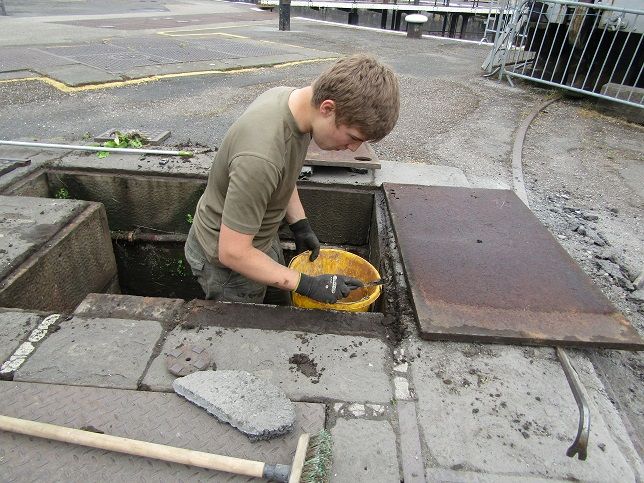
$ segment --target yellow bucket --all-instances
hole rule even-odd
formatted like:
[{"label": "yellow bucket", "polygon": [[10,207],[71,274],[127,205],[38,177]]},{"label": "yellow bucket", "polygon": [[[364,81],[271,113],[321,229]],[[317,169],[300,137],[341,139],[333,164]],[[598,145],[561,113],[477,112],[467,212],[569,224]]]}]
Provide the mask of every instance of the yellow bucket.
[{"label": "yellow bucket", "polygon": [[[298,255],[291,260],[289,267],[299,272],[313,276],[324,274],[337,274],[351,276],[366,283],[380,279],[380,274],[369,262],[359,256],[346,251],[335,249],[321,249],[318,258],[313,262],[309,262],[310,251],[304,252]],[[379,285],[353,290],[347,297],[334,304],[320,302],[293,292],[292,299],[295,306],[303,308],[360,312],[367,312],[369,308],[379,297],[383,288]]]}]

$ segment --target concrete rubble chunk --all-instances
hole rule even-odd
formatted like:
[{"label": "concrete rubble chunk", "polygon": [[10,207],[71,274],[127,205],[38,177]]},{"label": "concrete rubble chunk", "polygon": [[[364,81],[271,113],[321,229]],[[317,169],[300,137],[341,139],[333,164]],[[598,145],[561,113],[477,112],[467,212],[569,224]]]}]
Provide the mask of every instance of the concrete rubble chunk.
[{"label": "concrete rubble chunk", "polygon": [[253,441],[273,438],[292,430],[295,423],[295,408],[293,403],[273,384],[245,371],[224,370],[222,371],[199,371],[177,379],[172,383],[175,392],[208,411],[221,421],[228,423],[245,434]]}]

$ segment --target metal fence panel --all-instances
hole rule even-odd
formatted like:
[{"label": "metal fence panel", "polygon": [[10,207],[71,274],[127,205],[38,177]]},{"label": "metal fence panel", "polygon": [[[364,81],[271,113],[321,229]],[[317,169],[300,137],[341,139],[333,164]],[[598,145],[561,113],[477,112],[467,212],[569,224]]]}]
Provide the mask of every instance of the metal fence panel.
[{"label": "metal fence panel", "polygon": [[563,0],[519,0],[499,13],[505,19],[499,22],[493,49],[483,67],[491,74],[498,70],[500,78],[522,78],[594,96],[613,100],[636,107],[644,107],[644,79],[642,75],[644,64],[644,10],[633,9],[631,0],[607,0],[603,3],[593,3],[589,0],[579,2]]}]

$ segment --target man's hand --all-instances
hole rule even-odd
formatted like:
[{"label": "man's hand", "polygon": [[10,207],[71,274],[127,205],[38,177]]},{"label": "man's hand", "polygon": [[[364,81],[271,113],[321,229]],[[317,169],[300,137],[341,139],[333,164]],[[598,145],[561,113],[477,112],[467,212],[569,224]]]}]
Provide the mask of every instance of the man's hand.
[{"label": "man's hand", "polygon": [[310,276],[302,273],[299,283],[295,291],[299,294],[321,302],[332,304],[349,295],[352,290],[363,287],[363,282],[354,278],[342,275],[326,275]]},{"label": "man's hand", "polygon": [[320,243],[317,237],[313,231],[307,218],[304,218],[294,223],[289,225],[294,235],[297,255],[298,254],[310,249],[312,252],[309,258],[310,261],[314,261],[318,257],[320,249]]}]

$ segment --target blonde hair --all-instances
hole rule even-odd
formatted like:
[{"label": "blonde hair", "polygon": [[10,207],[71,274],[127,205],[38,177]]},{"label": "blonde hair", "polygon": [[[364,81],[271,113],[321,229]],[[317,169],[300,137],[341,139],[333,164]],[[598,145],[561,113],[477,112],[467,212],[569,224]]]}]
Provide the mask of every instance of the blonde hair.
[{"label": "blonde hair", "polygon": [[343,125],[358,129],[368,140],[377,141],[383,138],[394,128],[399,116],[399,87],[397,78],[390,68],[380,63],[373,56],[358,54],[340,60],[313,82],[313,92],[312,103],[317,107],[326,99],[335,101],[336,125]]}]

